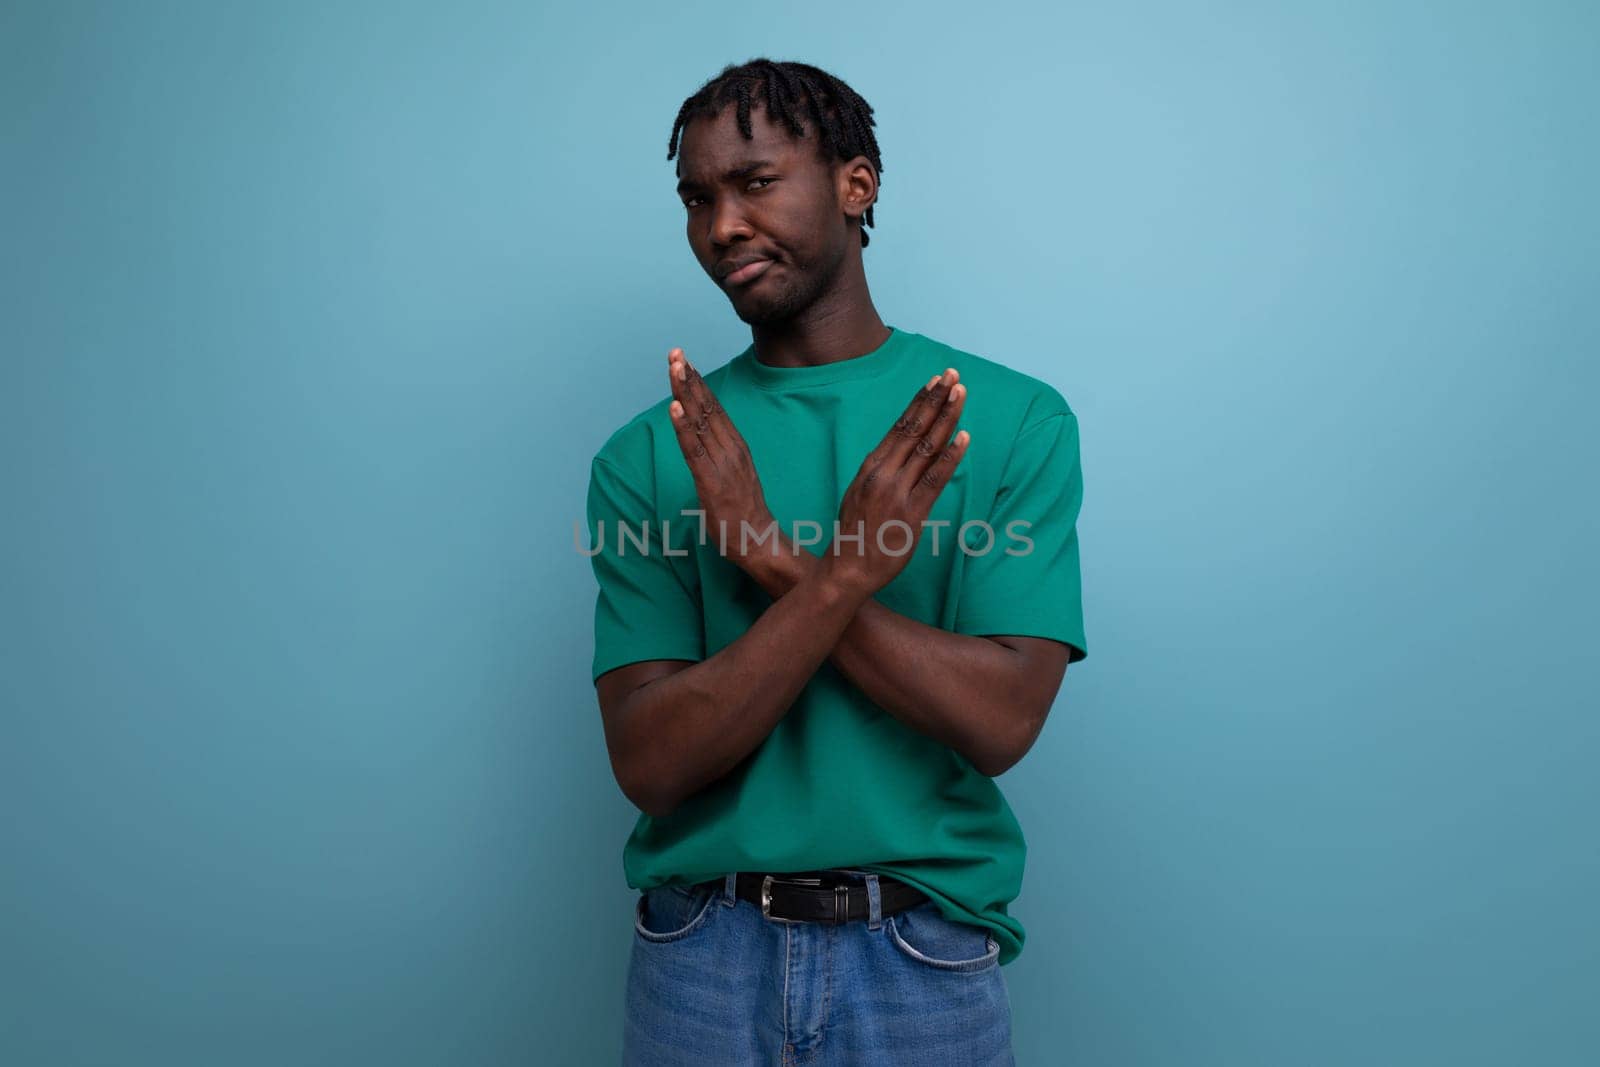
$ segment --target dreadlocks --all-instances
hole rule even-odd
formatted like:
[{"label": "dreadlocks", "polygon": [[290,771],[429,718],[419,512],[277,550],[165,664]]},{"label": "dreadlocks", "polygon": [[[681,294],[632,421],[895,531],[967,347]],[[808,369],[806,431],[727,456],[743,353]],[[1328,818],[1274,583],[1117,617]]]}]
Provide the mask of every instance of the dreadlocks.
[{"label": "dreadlocks", "polygon": [[[877,141],[872,131],[874,110],[846,83],[814,66],[796,62],[776,62],[761,56],[740,65],[729,65],[686,100],[679,111],[669,140],[667,160],[676,157],[681,130],[695,117],[714,118],[729,102],[736,105],[737,126],[746,139],[754,139],[749,112],[759,90],[768,119],[799,137],[806,136],[801,114],[808,116],[819,131],[818,158],[846,161],[860,155],[866,156],[881,179],[882,167]],[[874,225],[872,207],[866,208],[859,237],[864,248],[870,243],[866,228]]]}]

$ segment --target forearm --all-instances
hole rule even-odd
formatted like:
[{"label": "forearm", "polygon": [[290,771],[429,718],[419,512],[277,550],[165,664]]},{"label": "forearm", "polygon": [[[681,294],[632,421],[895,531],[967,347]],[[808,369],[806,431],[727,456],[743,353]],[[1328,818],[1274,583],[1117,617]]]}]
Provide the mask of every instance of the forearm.
[{"label": "forearm", "polygon": [[788,594],[772,604],[745,633],[707,659],[644,686],[630,694],[622,716],[628,739],[624,742],[651,815],[667,814],[686,798],[729,772],[768,736],[827,657],[868,593],[834,579],[819,559],[819,566],[793,585]]},{"label": "forearm", "polygon": [[[1011,766],[1033,740],[1036,696],[1029,687],[1017,652],[987,638],[958,634],[911,619],[870,598],[862,602],[827,658],[876,705],[907,725],[957,751],[983,773],[994,775]],[[780,540],[778,554],[751,555],[746,572],[780,603],[811,576],[826,568],[826,561],[804,550],[795,555],[792,542]]]}]

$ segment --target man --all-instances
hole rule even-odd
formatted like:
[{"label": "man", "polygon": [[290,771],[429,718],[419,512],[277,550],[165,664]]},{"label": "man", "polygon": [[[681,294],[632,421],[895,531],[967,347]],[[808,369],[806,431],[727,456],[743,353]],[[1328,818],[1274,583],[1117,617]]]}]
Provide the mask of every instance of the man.
[{"label": "man", "polygon": [[862,262],[882,170],[870,107],[849,86],[814,66],[759,59],[725,69],[683,103],[669,141],[693,255],[752,329],[753,345],[703,376],[678,348],[668,353],[669,396],[620,427],[593,458],[587,506],[598,596],[593,673],[616,781],[642,812],[623,853],[627,884],[639,890],[627,989],[625,1060],[641,1064],[1009,1064],[1010,1004],[1000,967],[1019,954],[1025,932],[1006,907],[1019,894],[1026,844],[994,778],[1016,763],[1036,739],[1070,662],[1085,658],[1076,523],[1082,496],[1077,417],[1051,385],[883,322],[870,299]]}]

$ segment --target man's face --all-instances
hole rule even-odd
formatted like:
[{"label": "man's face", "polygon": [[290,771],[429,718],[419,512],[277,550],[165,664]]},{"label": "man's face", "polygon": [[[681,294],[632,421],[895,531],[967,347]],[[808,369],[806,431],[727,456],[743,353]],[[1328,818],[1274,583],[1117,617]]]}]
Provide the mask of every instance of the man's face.
[{"label": "man's face", "polygon": [[[830,289],[839,273],[851,241],[860,240],[845,221],[841,169],[818,159],[815,124],[807,122],[808,137],[798,140],[768,121],[763,107],[752,106],[750,115],[754,139],[748,141],[737,128],[735,107],[729,105],[715,119],[695,118],[682,129],[678,162],[679,194],[685,205],[688,242],[701,266],[727,295],[740,319],[752,326],[789,321]],[[745,275],[728,275],[728,267],[756,257],[769,261]]]}]

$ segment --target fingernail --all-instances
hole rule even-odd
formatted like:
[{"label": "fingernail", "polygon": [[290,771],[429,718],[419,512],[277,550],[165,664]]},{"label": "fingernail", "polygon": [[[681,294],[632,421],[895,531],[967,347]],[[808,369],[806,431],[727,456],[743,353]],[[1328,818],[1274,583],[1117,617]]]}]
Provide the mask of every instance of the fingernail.
[{"label": "fingernail", "polygon": [[951,389],[946,399],[947,404],[955,401],[958,395],[964,395],[964,386],[959,384]]},{"label": "fingernail", "polygon": [[930,378],[928,382],[925,386],[925,390],[930,390],[939,381],[941,376],[936,374]]}]

